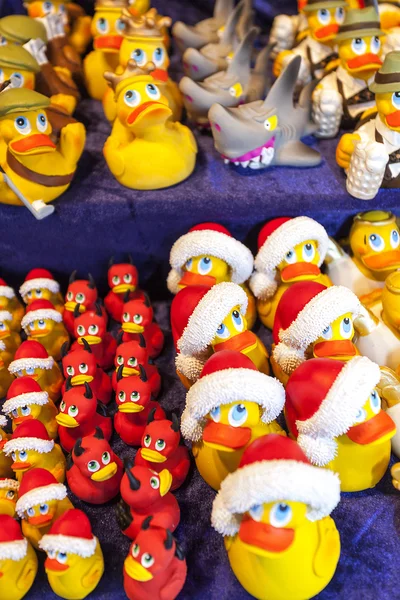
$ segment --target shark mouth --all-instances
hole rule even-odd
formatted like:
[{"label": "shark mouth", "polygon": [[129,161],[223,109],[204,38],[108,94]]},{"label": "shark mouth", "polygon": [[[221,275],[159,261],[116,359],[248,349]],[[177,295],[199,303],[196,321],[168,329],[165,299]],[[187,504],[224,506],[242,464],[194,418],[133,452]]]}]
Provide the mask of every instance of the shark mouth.
[{"label": "shark mouth", "polygon": [[275,153],[274,145],[275,143],[275,138],[273,137],[264,145],[235,158],[230,158],[224,155],[221,155],[226,165],[230,163],[243,168],[248,168],[256,170],[264,168],[270,165],[274,157]]}]

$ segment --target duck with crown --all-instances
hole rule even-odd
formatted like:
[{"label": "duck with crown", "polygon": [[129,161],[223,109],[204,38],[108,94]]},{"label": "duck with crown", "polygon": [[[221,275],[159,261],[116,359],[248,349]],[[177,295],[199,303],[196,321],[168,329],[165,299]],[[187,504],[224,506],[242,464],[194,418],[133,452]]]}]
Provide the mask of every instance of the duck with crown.
[{"label": "duck with crown", "polygon": [[253,327],[256,317],[255,300],[246,283],[252,273],[253,265],[253,257],[249,249],[232,235],[225,227],[219,224],[210,222],[196,225],[178,239],[171,248],[170,257],[171,270],[168,275],[167,284],[170,293],[177,294],[183,288],[187,286],[200,285],[211,287],[218,283],[230,281],[239,285],[245,290],[248,298],[248,307],[246,313],[246,318],[249,329]]},{"label": "duck with crown", "polygon": [[227,475],[237,469],[244,452],[254,440],[271,433],[286,434],[275,420],[282,410],[285,402],[285,392],[281,382],[258,371],[250,359],[239,352],[231,350],[225,350],[215,354],[208,359],[197,382],[191,387],[186,396],[186,403],[181,420],[181,429],[183,437],[192,444],[192,450],[198,470],[205,481],[217,491]]},{"label": "duck with crown", "polygon": [[4,279],[0,278],[0,311],[6,311],[11,314],[12,318],[9,327],[13,330],[19,332],[21,328],[21,321],[25,311],[24,307],[16,295],[14,289],[6,283]]},{"label": "duck with crown", "polygon": [[107,164],[115,178],[124,186],[140,190],[165,188],[179,183],[191,175],[195,167],[197,148],[195,139],[189,128],[177,122],[169,121],[172,114],[167,98],[164,94],[165,84],[159,77],[159,72],[154,63],[148,63],[142,66],[130,59],[122,75],[105,74],[106,79],[110,82],[114,90],[117,106],[117,116],[110,136],[105,143],[103,151]]},{"label": "duck with crown", "polygon": [[64,343],[69,342],[69,335],[63,323],[63,316],[57,311],[49,300],[42,299],[36,300],[27,306],[26,313],[22,320],[21,324],[26,334],[28,340],[36,340],[40,342],[51,356],[57,361],[61,361],[61,349]]},{"label": "duck with crown", "polygon": [[226,477],[213,504],[211,519],[214,529],[224,536],[224,542],[231,568],[241,584],[251,595],[261,600],[302,600],[312,598],[326,587],[334,575],[340,554],[340,538],[333,519],[329,516],[340,501],[340,482],[337,474],[313,465],[296,442],[286,437],[271,434],[254,441],[246,450],[236,471]]},{"label": "duck with crown", "polygon": [[38,560],[35,552],[33,548],[26,538],[22,535],[20,526],[17,521],[7,514],[0,514],[0,597],[9,600],[21,600],[29,591],[32,586],[36,576],[38,568]]},{"label": "duck with crown", "polygon": [[322,273],[320,268],[325,258],[329,243],[329,239],[326,230],[318,223],[311,218],[302,216],[294,218],[283,217],[274,219],[263,226],[258,237],[258,253],[254,261],[255,270],[250,280],[250,287],[257,299],[257,310],[260,319],[267,328],[272,329],[274,324],[275,315],[280,299],[284,293],[292,284],[302,281],[314,281],[326,286],[332,285],[329,277]]}]

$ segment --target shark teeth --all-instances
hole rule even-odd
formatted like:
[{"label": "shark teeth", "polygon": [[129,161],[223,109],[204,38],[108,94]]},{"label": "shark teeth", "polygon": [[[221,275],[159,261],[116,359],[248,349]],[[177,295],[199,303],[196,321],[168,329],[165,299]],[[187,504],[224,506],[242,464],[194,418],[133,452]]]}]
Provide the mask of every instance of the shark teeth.
[{"label": "shark teeth", "polygon": [[266,167],[270,165],[274,159],[275,151],[273,146],[269,145],[268,147],[263,147],[259,149],[259,154],[250,158],[250,155],[248,160],[244,160],[230,159],[223,155],[222,157],[225,164],[232,164],[236,166],[240,166],[243,168],[249,168],[255,170],[261,169]]}]

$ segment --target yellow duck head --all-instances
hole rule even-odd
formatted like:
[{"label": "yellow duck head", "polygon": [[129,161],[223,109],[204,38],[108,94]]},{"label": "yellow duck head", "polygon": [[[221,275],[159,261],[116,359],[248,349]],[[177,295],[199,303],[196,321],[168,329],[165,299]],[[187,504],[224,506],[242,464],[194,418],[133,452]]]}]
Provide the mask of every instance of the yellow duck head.
[{"label": "yellow duck head", "polygon": [[389,275],[385,281],[385,286],[382,292],[382,298],[383,320],[398,332],[400,332],[400,272],[395,272]]},{"label": "yellow duck head", "polygon": [[12,314],[7,311],[0,311],[0,340],[5,340],[3,339],[9,338],[12,332],[10,327],[12,319]]},{"label": "yellow duck head", "polygon": [[122,0],[113,1],[107,0],[97,0],[95,7],[95,13],[91,23],[91,32],[93,39],[93,45],[95,50],[99,50],[103,52],[115,54],[119,52],[123,38],[122,37],[125,27],[125,23],[120,19],[122,10],[127,4]]},{"label": "yellow duck head", "polygon": [[19,484],[16,480],[12,479],[4,478],[0,478],[0,515],[5,514],[11,517],[15,517],[16,509],[16,505],[18,497]]},{"label": "yellow duck head", "polygon": [[320,2],[316,1],[308,1],[307,5],[303,9],[307,17],[309,33],[313,39],[325,45],[333,46],[336,37],[345,17],[345,2],[332,0],[324,1]]},{"label": "yellow duck head", "polygon": [[29,542],[23,536],[21,532],[20,525],[9,515],[1,514],[0,519],[0,596],[9,600],[20,600],[27,594],[33,583],[38,569],[38,560],[35,552]]},{"label": "yellow duck head", "polygon": [[[22,158],[36,155],[51,154],[57,149],[50,137],[52,132],[52,128],[47,118],[45,110],[41,108],[37,110],[26,109],[22,106],[19,110],[15,110],[4,116],[0,120],[0,134],[7,145],[9,150],[15,157]],[[39,297],[44,298],[49,295],[48,291],[39,290],[43,293],[38,295],[35,291],[30,292],[32,301]],[[21,91],[19,88],[4,92],[8,96]],[[36,95],[36,92],[31,91],[31,93]]]},{"label": "yellow duck head", "polygon": [[6,433],[4,429],[7,424],[7,420],[4,415],[0,415],[0,477],[7,478],[13,478],[13,472],[11,468],[12,461],[11,458],[6,455],[4,451],[4,447],[10,437],[10,434]]},{"label": "yellow duck head", "polygon": [[[248,331],[246,317],[240,305],[237,305],[231,309],[218,327],[215,336],[211,341],[211,345],[214,350],[235,350],[240,351],[248,346],[248,337],[241,335]],[[240,338],[236,337],[240,335]]]},{"label": "yellow duck head", "polygon": [[60,295],[60,287],[58,282],[54,278],[51,272],[46,269],[40,268],[30,270],[19,290],[19,292],[25,304],[29,305],[36,300],[45,300],[50,302],[55,306],[61,303],[63,308],[63,301]]},{"label": "yellow duck head", "polygon": [[9,388],[6,401],[3,405],[2,409],[5,414],[12,419],[12,425],[13,431],[23,423],[33,419],[41,421],[50,432],[57,429],[55,418],[57,410],[49,397],[48,393],[42,390],[39,384],[31,377],[22,377],[14,380]]},{"label": "yellow duck head", "polygon": [[320,337],[314,342],[312,350],[314,358],[328,357],[333,359],[348,360],[356,354],[356,349],[352,341],[355,335],[355,333],[352,313],[348,312],[335,319],[329,326],[325,328]]},{"label": "yellow duck head", "polygon": [[35,87],[35,76],[40,68],[37,62],[26,49],[13,43],[2,47],[0,59],[0,85],[6,81],[11,80],[14,87],[23,87],[33,90]]},{"label": "yellow duck head", "polygon": [[222,282],[231,281],[231,270],[229,265],[222,259],[209,255],[202,255],[189,258],[183,267],[182,266],[183,275],[178,285],[180,289],[189,285],[206,285],[211,286]]},{"label": "yellow duck head", "polygon": [[283,260],[278,264],[277,268],[280,274],[282,281],[286,283],[293,283],[299,281],[313,280],[321,274],[319,267],[320,257],[318,250],[318,243],[314,240],[310,239],[293,247],[293,249],[289,250]]},{"label": "yellow duck head", "polygon": [[62,17],[64,26],[68,25],[68,17],[64,1],[60,2],[59,0],[29,0],[23,4],[27,11],[29,17],[36,19],[43,19],[51,15],[59,15]]},{"label": "yellow duck head", "polygon": [[62,315],[57,311],[49,300],[42,299],[33,301],[28,305],[26,313],[21,323],[22,326],[29,339],[36,340],[43,344],[46,339],[48,342],[55,341],[61,335],[65,335],[65,329],[62,323]]}]

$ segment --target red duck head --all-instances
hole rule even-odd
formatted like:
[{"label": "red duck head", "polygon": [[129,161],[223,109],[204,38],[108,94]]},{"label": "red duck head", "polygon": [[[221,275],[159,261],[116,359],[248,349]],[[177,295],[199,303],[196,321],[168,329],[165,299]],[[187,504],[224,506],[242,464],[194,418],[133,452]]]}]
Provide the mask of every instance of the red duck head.
[{"label": "red duck head", "polygon": [[79,313],[79,305],[76,306],[74,313],[75,318],[74,323],[74,334],[79,344],[83,345],[83,339],[86,339],[89,345],[100,344],[105,336],[107,327],[107,318],[100,304],[96,303],[94,310],[89,310],[82,314]]},{"label": "red duck head", "polygon": [[119,411],[123,413],[138,413],[144,410],[150,401],[151,399],[151,386],[149,383],[144,367],[139,364],[139,370],[140,374],[137,376],[133,375],[128,377],[123,377],[123,364],[118,368],[117,375],[116,400]]},{"label": "red duck head", "polygon": [[140,449],[141,455],[145,460],[156,463],[163,463],[168,459],[179,446],[180,438],[180,432],[179,421],[176,415],[172,413],[172,421],[168,420],[154,420],[155,409],[153,409],[150,414],[148,419],[148,423],[144,431],[141,442],[142,448]]},{"label": "red duck head", "polygon": [[122,478],[120,491],[123,499],[127,504],[133,508],[145,508],[151,505],[167,494],[170,489],[172,482],[172,477],[169,471],[165,469],[158,473],[144,466],[134,466],[133,460],[128,459],[124,459],[124,466],[125,472]]},{"label": "red duck head", "polygon": [[110,444],[106,441],[100,428],[96,427],[96,433],[91,436],[86,436],[76,442],[72,452],[72,459],[74,464],[79,470],[82,476],[97,483],[102,482],[106,482],[117,474],[118,469],[118,465],[116,461],[116,456],[111,448]]},{"label": "red duck head", "polygon": [[73,271],[69,279],[69,283],[65,297],[65,311],[74,312],[77,305],[79,305],[79,312],[82,313],[88,309],[93,307],[98,298],[98,293],[95,282],[91,274],[89,272],[87,280],[80,279],[76,280],[76,271]]},{"label": "red duck head", "polygon": [[147,295],[144,298],[127,301],[123,306],[122,325],[122,330],[127,333],[143,333],[148,326],[153,322],[153,310]]},{"label": "red duck head", "polygon": [[96,374],[97,368],[97,363],[89,345],[85,338],[82,338],[83,345],[82,349],[78,349],[68,353],[68,341],[64,344],[61,351],[62,357],[63,374],[66,379],[70,378],[70,382],[72,386],[80,385],[92,382]]},{"label": "red duck head", "polygon": [[87,382],[83,385],[73,387],[71,384],[71,378],[68,378],[66,384],[66,390],[61,401],[59,408],[60,412],[56,417],[57,423],[62,426],[69,428],[75,428],[85,423],[89,423],[94,417],[96,413],[97,401],[90,386]]},{"label": "red duck head", "polygon": [[140,375],[139,365],[142,365],[145,369],[148,365],[149,358],[143,334],[139,336],[139,341],[133,341],[125,342],[119,345],[116,353],[114,362],[116,369],[123,367],[122,374],[123,377],[127,377],[131,375]]},{"label": "red duck head", "polygon": [[109,287],[115,294],[123,294],[135,291],[138,284],[138,273],[137,268],[133,265],[131,256],[128,255],[129,262],[125,263],[114,264],[113,258],[109,261],[108,280]]}]

